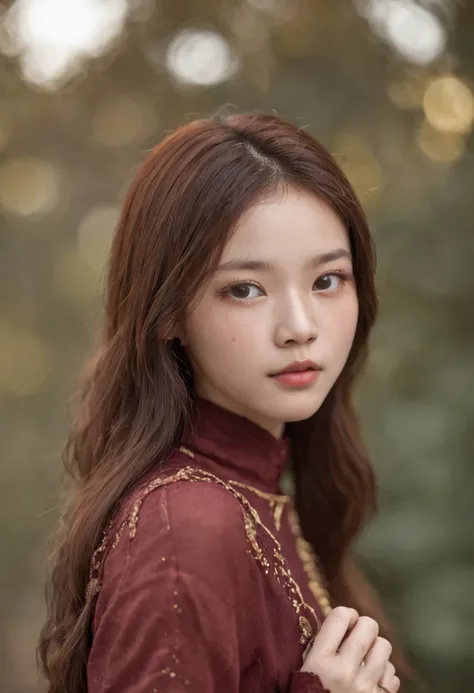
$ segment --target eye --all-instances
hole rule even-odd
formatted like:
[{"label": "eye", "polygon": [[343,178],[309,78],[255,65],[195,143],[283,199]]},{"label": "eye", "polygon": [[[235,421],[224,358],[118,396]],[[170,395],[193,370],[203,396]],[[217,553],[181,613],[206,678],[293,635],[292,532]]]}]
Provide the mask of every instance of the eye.
[{"label": "eye", "polygon": [[[234,299],[239,300],[248,300],[256,298],[263,293],[261,289],[255,284],[246,282],[242,282],[240,283],[234,284],[227,288],[224,293]],[[254,290],[252,295],[252,289]]]},{"label": "eye", "polygon": [[322,291],[333,292],[338,291],[344,284],[344,283],[350,279],[350,275],[345,272],[331,272],[333,273],[328,273],[321,276],[317,279],[314,285],[318,291]]}]

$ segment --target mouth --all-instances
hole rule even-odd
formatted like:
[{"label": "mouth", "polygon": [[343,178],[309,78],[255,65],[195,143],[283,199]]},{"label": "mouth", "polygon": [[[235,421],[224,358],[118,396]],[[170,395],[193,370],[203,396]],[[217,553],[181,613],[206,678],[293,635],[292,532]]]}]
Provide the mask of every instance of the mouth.
[{"label": "mouth", "polygon": [[272,379],[286,388],[298,388],[310,386],[317,380],[320,374],[321,370],[310,369],[303,370],[301,371],[290,371],[282,372],[272,376]]},{"label": "mouth", "polygon": [[281,370],[271,375],[272,379],[278,382],[280,386],[291,389],[308,387],[318,378],[322,369],[319,365],[312,361],[294,362],[288,365]]},{"label": "mouth", "polygon": [[321,366],[310,360],[306,360],[299,362],[294,362],[286,366],[281,370],[271,374],[270,373],[271,377],[276,377],[292,373],[301,373],[311,371],[318,371],[322,370]]}]

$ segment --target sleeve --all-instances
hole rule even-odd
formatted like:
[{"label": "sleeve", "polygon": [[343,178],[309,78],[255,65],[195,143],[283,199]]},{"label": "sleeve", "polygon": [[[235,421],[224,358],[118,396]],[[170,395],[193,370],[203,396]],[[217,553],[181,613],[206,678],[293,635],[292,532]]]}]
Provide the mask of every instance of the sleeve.
[{"label": "sleeve", "polygon": [[308,672],[295,671],[291,679],[289,691],[288,693],[330,693],[330,691],[325,688],[319,676]]},{"label": "sleeve", "polygon": [[89,693],[177,693],[196,691],[203,693],[238,693],[241,668],[252,655],[252,634],[242,621],[241,611],[237,607],[244,595],[252,595],[250,565],[240,507],[227,492],[204,483],[177,483],[148,496],[142,506],[134,539],[122,537],[108,563],[108,576],[104,572],[102,602],[97,602],[94,635],[87,668]]}]

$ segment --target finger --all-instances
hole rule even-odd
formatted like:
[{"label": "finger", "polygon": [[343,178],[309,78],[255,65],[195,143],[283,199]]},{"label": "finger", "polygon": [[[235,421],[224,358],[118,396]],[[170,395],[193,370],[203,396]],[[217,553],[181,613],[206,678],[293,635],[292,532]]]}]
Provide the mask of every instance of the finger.
[{"label": "finger", "polygon": [[302,657],[304,663],[305,660],[312,648],[314,640],[314,636],[309,642],[306,647]]},{"label": "finger", "polygon": [[378,637],[377,638],[367,654],[364,661],[365,665],[361,672],[364,679],[376,682],[382,678],[388,663],[392,651],[392,647],[389,641],[384,638]]},{"label": "finger", "polygon": [[378,685],[383,689],[387,690],[391,693],[396,693],[400,685],[400,680],[395,674],[395,669],[394,665],[389,661],[386,666],[385,670],[380,680]]},{"label": "finger", "polygon": [[340,659],[355,668],[359,667],[378,636],[379,626],[375,620],[367,617],[361,616],[349,636],[342,644],[339,654]]},{"label": "finger", "polygon": [[319,650],[335,654],[340,646],[343,639],[348,629],[353,627],[357,622],[359,617],[357,612],[353,609],[344,607],[336,607],[324,621],[319,632],[316,637],[314,647]]},{"label": "finger", "polygon": [[389,661],[386,665],[384,672],[379,682],[379,685],[385,685],[383,681],[391,681],[395,675],[395,668],[393,664]]},{"label": "finger", "polygon": [[398,693],[398,692],[400,688],[400,680],[398,677],[394,677],[391,684],[384,685],[380,684],[378,686],[379,689],[385,693]]}]

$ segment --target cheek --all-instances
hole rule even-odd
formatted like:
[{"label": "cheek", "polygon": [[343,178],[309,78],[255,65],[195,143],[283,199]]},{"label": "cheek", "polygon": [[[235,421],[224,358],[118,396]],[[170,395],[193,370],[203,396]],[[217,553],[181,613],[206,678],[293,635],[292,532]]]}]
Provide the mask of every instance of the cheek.
[{"label": "cheek", "polygon": [[338,351],[346,356],[349,352],[356,332],[358,317],[358,304],[357,299],[355,296],[343,304],[338,315],[338,320],[333,322],[333,329],[332,333],[334,342]]},{"label": "cheek", "polygon": [[348,338],[352,342],[355,335],[356,330],[358,321],[359,309],[357,297],[354,297],[354,299],[351,303],[347,311],[347,326]]},{"label": "cheek", "polygon": [[244,316],[233,313],[224,307],[208,306],[202,305],[189,316],[186,327],[186,336],[189,349],[198,361],[211,364],[217,358],[221,361],[231,361],[235,358],[241,359],[246,352],[252,348],[255,338],[252,328],[251,321]]}]

